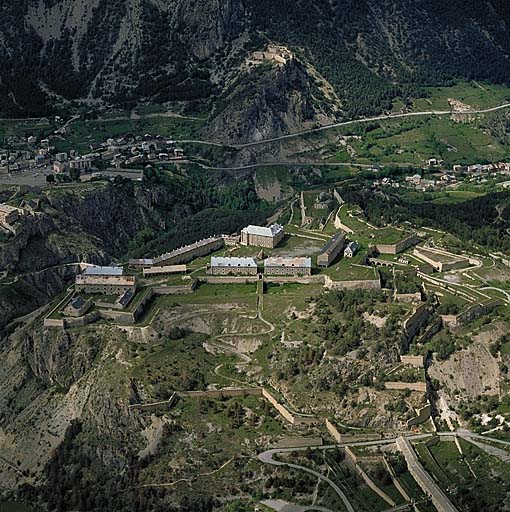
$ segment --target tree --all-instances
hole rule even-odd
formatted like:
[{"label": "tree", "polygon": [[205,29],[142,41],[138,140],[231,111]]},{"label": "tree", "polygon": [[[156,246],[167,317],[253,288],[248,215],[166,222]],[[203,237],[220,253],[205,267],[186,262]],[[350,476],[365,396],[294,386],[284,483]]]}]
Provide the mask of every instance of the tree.
[{"label": "tree", "polygon": [[80,169],[72,168],[71,168],[69,172],[70,176],[72,181],[79,181],[81,174],[81,173]]},{"label": "tree", "polygon": [[46,176],[46,182],[50,184],[56,183],[55,182],[55,176],[52,174],[50,174]]}]

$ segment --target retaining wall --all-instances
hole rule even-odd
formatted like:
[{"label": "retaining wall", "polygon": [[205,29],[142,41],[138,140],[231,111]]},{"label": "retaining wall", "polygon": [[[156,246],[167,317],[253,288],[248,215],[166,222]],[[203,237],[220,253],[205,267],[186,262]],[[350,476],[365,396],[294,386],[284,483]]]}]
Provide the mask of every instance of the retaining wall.
[{"label": "retaining wall", "polygon": [[324,284],[325,288],[332,290],[354,289],[381,290],[381,283],[379,279],[375,280],[367,280],[345,281],[334,281],[328,276],[324,276]]},{"label": "retaining wall", "polygon": [[397,254],[404,251],[410,247],[420,242],[416,234],[413,234],[399,241],[394,244],[375,244],[375,248],[377,249],[380,254]]},{"label": "retaining wall", "polygon": [[322,446],[323,442],[322,438],[285,438],[277,442],[277,448],[290,448],[307,447],[311,447]]},{"label": "retaining wall", "polygon": [[326,276],[318,275],[314,276],[264,276],[264,281],[270,283],[287,283],[310,284],[324,284]]},{"label": "retaining wall", "polygon": [[417,368],[423,368],[424,366],[424,356],[401,355],[400,358],[402,363],[410,365]]},{"label": "retaining wall", "polygon": [[487,313],[502,303],[498,299],[487,303],[481,303],[471,304],[457,315],[440,315],[443,322],[450,327],[458,327]]},{"label": "retaining wall", "polygon": [[421,424],[427,421],[431,417],[432,411],[431,404],[429,403],[417,411],[418,412],[417,416],[407,421],[407,427],[410,428],[417,425]]},{"label": "retaining wall", "polygon": [[64,328],[64,320],[62,319],[55,319],[45,318],[43,323],[44,327],[63,328]]},{"label": "retaining wall", "polygon": [[414,391],[421,392],[425,393],[427,391],[427,387],[426,382],[418,382],[410,383],[397,381],[399,382],[385,382],[385,389],[390,390],[409,390]]},{"label": "retaining wall", "polygon": [[255,283],[259,281],[259,276],[202,276],[197,279],[202,283],[209,284],[238,284]]}]

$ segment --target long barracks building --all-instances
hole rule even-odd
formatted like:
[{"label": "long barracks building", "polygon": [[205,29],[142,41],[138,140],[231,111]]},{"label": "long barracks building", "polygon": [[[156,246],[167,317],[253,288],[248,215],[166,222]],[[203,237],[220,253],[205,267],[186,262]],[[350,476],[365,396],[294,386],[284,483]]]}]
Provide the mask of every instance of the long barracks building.
[{"label": "long barracks building", "polygon": [[192,244],[184,246],[172,251],[161,255],[153,259],[133,259],[129,260],[129,266],[140,268],[156,267],[160,267],[187,263],[198,257],[205,256],[225,246],[225,241],[223,237],[211,237],[196,242]]},{"label": "long barracks building", "polygon": [[346,244],[346,239],[344,233],[336,233],[326,244],[322,249],[317,258],[317,265],[321,267],[327,267],[332,264],[337,257],[343,250]]},{"label": "long barracks building", "polygon": [[253,258],[247,257],[211,257],[210,271],[211,275],[215,276],[228,275],[257,275],[258,271],[257,263]]},{"label": "long barracks building", "polygon": [[312,262],[310,257],[268,257],[264,263],[264,271],[267,276],[310,276],[312,272]]}]

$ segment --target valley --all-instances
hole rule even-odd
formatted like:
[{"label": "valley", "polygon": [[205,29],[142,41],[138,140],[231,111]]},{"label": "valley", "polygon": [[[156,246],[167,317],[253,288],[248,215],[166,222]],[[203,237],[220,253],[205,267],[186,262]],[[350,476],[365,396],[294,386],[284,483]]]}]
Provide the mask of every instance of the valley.
[{"label": "valley", "polygon": [[505,512],[510,510],[510,66],[509,10],[505,0],[281,0],[277,5],[267,0],[28,0],[4,3],[0,20],[0,491],[0,512]]}]

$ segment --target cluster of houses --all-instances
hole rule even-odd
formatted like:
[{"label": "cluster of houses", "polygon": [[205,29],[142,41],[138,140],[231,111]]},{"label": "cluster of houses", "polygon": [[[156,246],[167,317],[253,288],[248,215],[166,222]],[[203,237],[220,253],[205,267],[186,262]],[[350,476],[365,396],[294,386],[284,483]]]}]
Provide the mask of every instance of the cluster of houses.
[{"label": "cluster of houses", "polygon": [[176,142],[158,135],[154,136],[147,134],[143,136],[137,136],[129,134],[116,138],[110,138],[100,144],[89,144],[89,153],[82,155],[74,149],[67,152],[57,152],[54,143],[55,137],[61,138],[63,136],[60,132],[48,138],[40,139],[32,135],[16,142],[16,147],[21,149],[0,151],[0,170],[12,172],[36,169],[52,170],[57,176],[77,168],[81,172],[93,171],[98,161],[108,162],[113,167],[127,166],[143,161],[160,162],[180,161],[186,157],[183,149],[177,146]]},{"label": "cluster of houses", "polygon": [[[445,161],[435,159],[427,160],[428,168],[424,170],[431,176],[426,178],[419,174],[415,174],[411,176],[406,176],[403,181],[399,178],[384,177],[373,181],[373,187],[387,187],[398,188],[403,187],[412,188],[420,192],[443,189],[451,185],[467,180],[471,181],[476,180],[482,180],[490,177],[503,176],[510,176],[510,163],[501,162],[492,164],[458,165],[454,165],[451,171],[439,170]],[[379,169],[373,169],[376,173]]]}]

